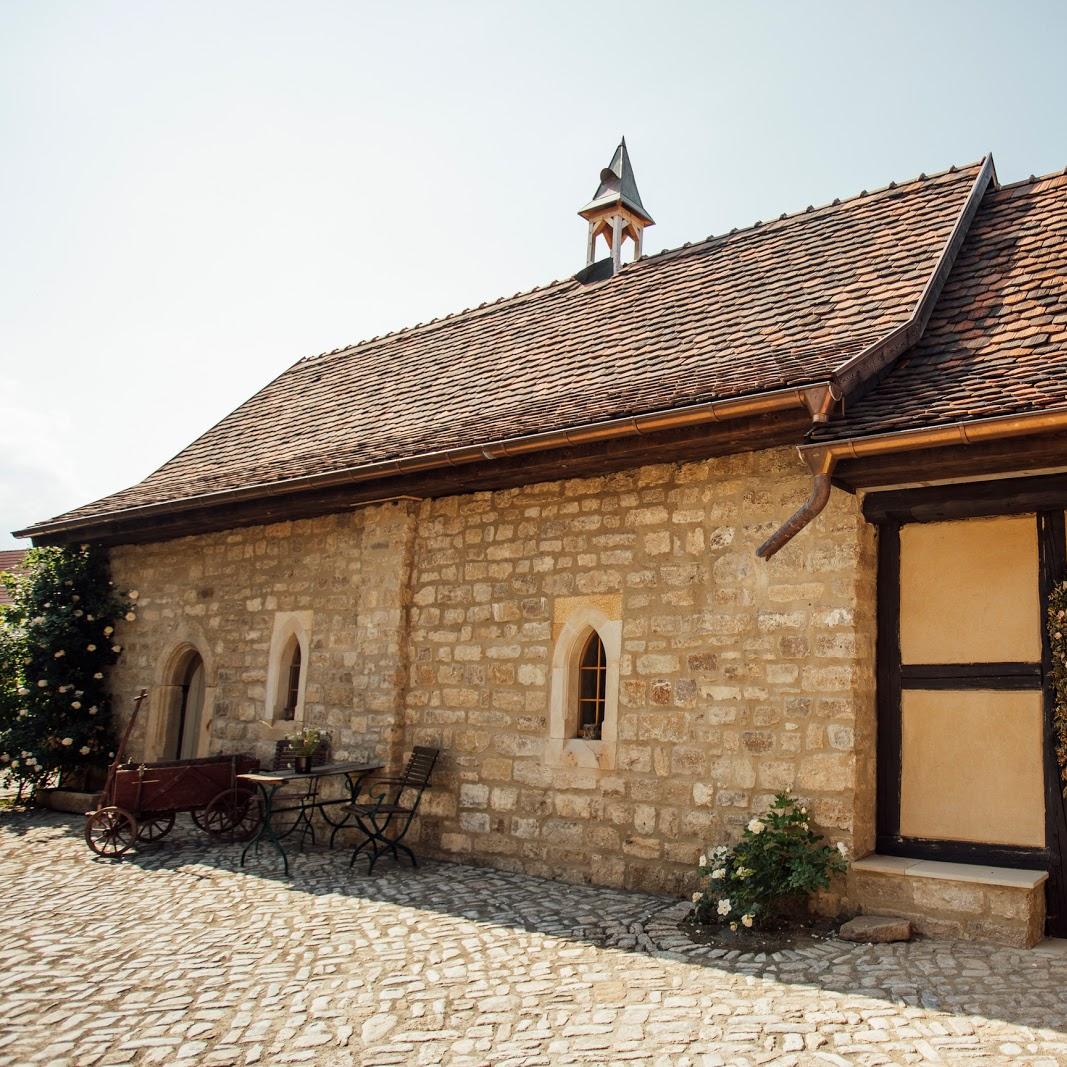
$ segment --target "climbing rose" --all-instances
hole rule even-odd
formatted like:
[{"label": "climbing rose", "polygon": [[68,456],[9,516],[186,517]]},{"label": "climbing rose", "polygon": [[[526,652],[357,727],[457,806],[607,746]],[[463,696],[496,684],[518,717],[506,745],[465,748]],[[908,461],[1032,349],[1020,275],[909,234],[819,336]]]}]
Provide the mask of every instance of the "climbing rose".
[{"label": "climbing rose", "polygon": [[692,901],[694,904],[698,903],[703,897],[703,892],[694,892],[692,896]]},{"label": "climbing rose", "polygon": [[69,746],[73,744],[73,738],[69,737],[64,737],[61,742],[63,746]]},{"label": "climbing rose", "polygon": [[747,928],[751,928],[754,922],[754,918],[752,914],[746,914],[742,916],[741,923]]},{"label": "climbing rose", "polygon": [[724,916],[728,915],[731,909],[731,902],[729,898],[723,898],[719,900],[717,907],[717,912],[720,916]]},{"label": "climbing rose", "polygon": [[757,818],[753,818],[748,824],[747,829],[752,833],[757,835],[763,832],[765,828],[765,824]]}]

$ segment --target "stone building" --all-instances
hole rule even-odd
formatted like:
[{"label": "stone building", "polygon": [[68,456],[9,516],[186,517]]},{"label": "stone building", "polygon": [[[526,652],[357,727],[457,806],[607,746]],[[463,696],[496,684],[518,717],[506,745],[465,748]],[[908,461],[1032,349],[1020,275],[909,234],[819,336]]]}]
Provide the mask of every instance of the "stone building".
[{"label": "stone building", "polygon": [[140,751],[148,759],[250,749],[265,758],[296,721],[327,728],[336,757],[374,757],[396,767],[415,743],[441,747],[441,770],[417,824],[423,853],[569,880],[682,893],[691,888],[698,854],[733,835],[786,786],[806,799],[822,832],[858,857],[848,878],[822,905],[910,914],[926,931],[1030,943],[1047,927],[1065,933],[1065,840],[1043,611],[1052,582],[1064,577],[1064,511],[1067,501],[1067,176],[999,186],[990,158],[653,255],[641,255],[642,232],[650,225],[623,142],[581,216],[589,222],[586,266],[571,279],[300,361],[139,485],[23,531],[38,544],[94,540],[110,545],[116,584],[139,591],[138,619],[118,635],[126,650],[110,681],[120,709],[143,684],[153,696]]}]

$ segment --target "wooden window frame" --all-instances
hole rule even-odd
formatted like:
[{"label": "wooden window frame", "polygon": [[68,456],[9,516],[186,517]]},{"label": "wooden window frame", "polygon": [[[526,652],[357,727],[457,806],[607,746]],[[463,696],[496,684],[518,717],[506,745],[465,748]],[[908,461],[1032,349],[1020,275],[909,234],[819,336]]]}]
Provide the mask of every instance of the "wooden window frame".
[{"label": "wooden window frame", "polygon": [[300,684],[301,672],[303,668],[303,657],[301,645],[299,639],[294,636],[293,643],[293,648],[283,667],[286,675],[284,684],[286,697],[282,710],[282,721],[295,721],[296,715],[299,705]]},{"label": "wooden window frame", "polygon": [[[1048,871],[1048,928],[1055,936],[1067,936],[1067,821],[1055,753],[1054,698],[1050,680],[1051,652],[1044,615],[1052,586],[1067,576],[1064,512],[1067,508],[1067,476],[1057,476],[949,485],[868,494],[863,506],[865,517],[879,526],[877,592],[877,736],[876,845],[878,853],[907,857]],[[905,837],[900,832],[902,749],[901,708],[904,689],[1044,691],[1043,766],[1047,844],[1042,848]],[[901,525],[1030,514],[1036,515],[1037,532],[1041,647],[1041,662],[916,665],[901,665],[900,638]]]},{"label": "wooden window frame", "polygon": [[[588,725],[593,727],[595,732],[594,740],[600,740],[605,714],[606,701],[607,661],[606,648],[598,630],[592,629],[582,647],[578,660],[578,680],[576,689],[577,711],[577,737],[583,737],[582,730]],[[594,674],[593,698],[583,697],[583,677],[590,672]],[[596,662],[591,666],[585,663],[590,650],[595,644]],[[588,704],[592,704],[592,721],[587,723],[585,712]]]}]

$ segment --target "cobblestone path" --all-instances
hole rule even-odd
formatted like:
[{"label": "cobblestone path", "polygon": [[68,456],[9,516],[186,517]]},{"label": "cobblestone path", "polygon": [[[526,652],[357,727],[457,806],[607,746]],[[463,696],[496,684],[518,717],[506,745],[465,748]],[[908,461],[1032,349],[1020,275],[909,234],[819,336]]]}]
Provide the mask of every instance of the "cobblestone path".
[{"label": "cobblestone path", "polygon": [[93,858],[81,841],[81,820],[61,815],[0,815],[0,1065],[181,1064],[191,1065],[554,1064],[783,1065],[908,1063],[1067,1064],[1067,954],[1059,943],[1030,953],[948,942],[865,948],[834,943],[770,958],[728,957],[694,948],[676,934],[677,901],[556,883],[458,865],[428,864],[415,871],[382,862],[373,877],[348,869],[346,854],[313,851],[296,858],[290,882],[279,878],[272,859],[239,874],[236,850],[212,848],[190,825],[133,860],[115,864]]}]

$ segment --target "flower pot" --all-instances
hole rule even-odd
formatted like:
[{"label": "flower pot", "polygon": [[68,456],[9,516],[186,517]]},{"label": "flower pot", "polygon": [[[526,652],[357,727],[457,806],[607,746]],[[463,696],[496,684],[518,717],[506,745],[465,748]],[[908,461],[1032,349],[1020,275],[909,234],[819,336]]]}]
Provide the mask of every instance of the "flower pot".
[{"label": "flower pot", "polygon": [[294,755],[293,759],[294,765],[294,771],[299,774],[304,774],[309,773],[311,769],[312,759],[311,755]]}]

